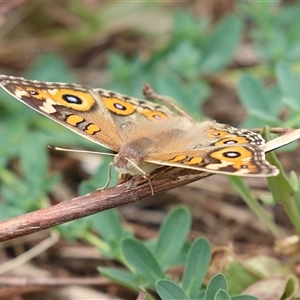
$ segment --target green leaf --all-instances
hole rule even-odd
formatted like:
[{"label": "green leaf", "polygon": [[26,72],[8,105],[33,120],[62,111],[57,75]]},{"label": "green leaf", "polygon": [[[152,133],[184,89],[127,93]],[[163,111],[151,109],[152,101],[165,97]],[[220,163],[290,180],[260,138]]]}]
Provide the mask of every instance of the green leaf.
[{"label": "green leaf", "polygon": [[243,25],[240,18],[236,17],[228,17],[220,22],[217,27],[214,31],[209,37],[205,44],[205,52],[202,59],[202,63],[200,67],[201,72],[214,72],[218,71],[224,67],[229,61],[232,57],[240,40],[242,27]]},{"label": "green leaf", "polygon": [[274,152],[266,153],[267,160],[273,165],[277,167],[280,171],[279,175],[275,177],[269,177],[267,178],[270,191],[271,191],[274,201],[275,202],[279,202],[283,205],[291,220],[296,228],[300,235],[300,216],[298,211],[297,206],[292,197],[295,191],[293,186],[289,179],[285,173],[282,166],[279,161]]},{"label": "green leaf", "polygon": [[204,16],[200,18],[196,18],[189,13],[183,10],[178,10],[174,15],[173,22],[173,26],[171,34],[171,45],[177,44],[184,40],[197,41],[198,43],[201,38],[201,34],[205,32],[209,26],[208,18]]},{"label": "green leaf", "polygon": [[225,291],[226,290],[220,289],[216,294],[214,298],[214,300],[231,300],[231,299],[230,295]]},{"label": "green leaf", "polygon": [[154,251],[154,255],[163,269],[169,268],[172,264],[178,255],[181,251],[186,240],[191,227],[191,216],[187,208],[181,206],[172,209],[164,220],[160,228],[157,242]]},{"label": "green leaf", "polygon": [[228,176],[228,178],[232,186],[238,193],[242,198],[243,200],[255,214],[262,224],[263,224],[271,231],[274,236],[278,236],[280,234],[279,230],[277,226],[273,220],[266,212],[260,204],[257,199],[253,194],[251,190],[245,183],[241,177],[235,176]]},{"label": "green leaf", "polygon": [[293,299],[293,297],[295,297],[299,289],[299,283],[297,278],[294,274],[290,274],[288,277],[286,284],[285,293],[284,292],[285,299]]},{"label": "green leaf", "polygon": [[56,227],[59,231],[62,236],[68,240],[74,242],[79,239],[84,239],[89,232],[92,228],[92,223],[89,217],[71,221],[60,225]]},{"label": "green leaf", "polygon": [[[198,81],[200,80],[194,81],[184,82],[173,74],[168,75],[164,77],[164,81],[159,81],[156,85],[156,89],[168,97],[173,102],[178,102],[180,107],[196,117],[200,116],[199,115],[199,109],[204,102],[207,98],[210,92],[210,87],[203,81]],[[176,99],[176,101],[173,100]]]},{"label": "green leaf", "polygon": [[235,300],[259,300],[258,298],[250,295],[235,295],[230,297],[232,298],[230,299]]},{"label": "green leaf", "polygon": [[97,214],[92,216],[91,218],[93,222],[95,229],[100,233],[102,238],[108,243],[109,243],[112,248],[117,247],[121,241],[123,228],[122,227],[120,216],[117,210],[115,209],[110,209]]},{"label": "green leaf", "polygon": [[104,276],[112,280],[113,281],[129,288],[137,291],[139,286],[141,283],[141,281],[138,276],[135,275],[130,272],[123,270],[115,268],[103,267],[98,267],[97,270]]},{"label": "green leaf", "polygon": [[198,293],[200,288],[203,283],[204,279],[209,267],[211,259],[211,247],[207,239],[201,238],[194,242],[190,249],[187,259],[187,261],[184,273],[183,278],[182,286],[186,293],[192,297],[192,298]]},{"label": "green leaf", "polygon": [[148,286],[149,285],[155,286],[154,285],[156,281],[165,277],[163,272],[154,256],[142,243],[135,239],[131,238],[127,238],[123,240],[121,247],[123,255],[127,264],[133,271],[136,274],[143,277],[147,282]]},{"label": "green leaf", "polygon": [[[298,210],[297,211],[297,206],[295,202],[294,193],[296,191],[293,185],[293,181],[290,181],[285,173],[283,168],[276,156],[275,151],[266,154],[267,160],[272,164],[277,167],[280,171],[279,175],[272,177],[267,177],[269,188],[272,193],[273,198],[275,202],[281,202],[283,206],[295,228],[299,236],[300,234],[300,214]],[[263,135],[266,140],[270,140],[270,133],[267,127],[263,130]]]},{"label": "green leaf", "polygon": [[158,294],[161,298],[163,300],[190,300],[191,298],[185,293],[183,289],[174,283],[168,280],[158,280],[156,284],[156,290]]},{"label": "green leaf", "polygon": [[276,68],[277,80],[278,78],[279,85],[283,95],[283,102],[291,108],[300,111],[300,86],[299,81],[296,77],[292,72],[291,69],[288,64],[284,62],[281,62],[277,64]]},{"label": "green leaf", "polygon": [[229,290],[228,289],[228,285],[227,280],[223,274],[218,274],[213,277],[212,277],[207,286],[204,298],[204,300],[208,300],[215,299],[215,297],[218,291],[221,289],[225,291]]},{"label": "green leaf", "polygon": [[274,125],[279,124],[279,121],[275,112],[272,106],[272,102],[269,101],[267,94],[260,82],[249,75],[244,75],[241,79],[238,88],[238,93],[241,101],[247,110],[247,112],[252,118],[256,119],[260,122],[259,126],[267,124]]},{"label": "green leaf", "polygon": [[131,237],[133,233],[123,227],[122,226],[121,220],[117,210],[115,209],[109,209],[111,210],[104,211],[95,215],[89,217],[92,222],[93,222],[94,228],[101,235],[101,239],[96,235],[92,233],[86,233],[82,238],[99,249],[100,252],[105,256],[110,259],[114,259],[123,262],[123,257],[121,254],[121,243],[123,238]]},{"label": "green leaf", "polygon": [[260,277],[256,276],[251,272],[244,266],[239,262],[238,261],[234,261],[228,264],[227,264],[223,274],[225,274],[229,284],[229,290],[230,294],[238,294],[244,291],[247,287],[256,282],[259,278]]},{"label": "green leaf", "polygon": [[239,83],[238,90],[239,95],[242,102],[245,106],[247,109],[256,111],[261,112],[268,112],[267,97],[265,93],[264,89],[261,83],[256,79],[250,75],[244,74],[246,75],[243,75]]},{"label": "green leaf", "polygon": [[199,62],[199,49],[190,41],[185,40],[178,44],[176,46],[173,50],[168,57],[169,66],[171,66],[174,71],[181,74],[181,76],[185,77],[189,80],[193,80],[198,74],[196,67]]}]

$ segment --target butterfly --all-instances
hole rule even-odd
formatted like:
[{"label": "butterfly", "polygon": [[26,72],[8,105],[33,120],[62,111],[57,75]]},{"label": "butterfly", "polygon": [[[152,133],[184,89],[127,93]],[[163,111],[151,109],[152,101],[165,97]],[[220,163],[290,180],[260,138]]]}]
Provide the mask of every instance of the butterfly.
[{"label": "butterfly", "polygon": [[4,75],[0,75],[0,86],[15,98],[42,114],[59,123],[82,136],[115,152],[114,165],[118,172],[132,176],[149,174],[156,169],[165,166],[190,169],[212,173],[242,176],[276,176],[280,171],[266,161],[264,152],[262,148],[265,142],[261,135],[245,129],[238,129],[226,124],[221,124],[211,120],[206,120],[198,122],[180,114],[165,105],[158,104],[153,102],[122,95],[112,91],[101,89],[90,89],[81,85],[52,82],[45,82]]}]

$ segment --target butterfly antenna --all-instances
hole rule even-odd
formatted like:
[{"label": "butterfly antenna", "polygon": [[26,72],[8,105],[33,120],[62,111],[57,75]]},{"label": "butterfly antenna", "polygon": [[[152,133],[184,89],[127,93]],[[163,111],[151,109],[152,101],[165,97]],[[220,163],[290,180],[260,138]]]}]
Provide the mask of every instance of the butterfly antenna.
[{"label": "butterfly antenna", "polygon": [[[79,150],[59,147],[53,146],[49,145],[51,146],[48,146],[49,149],[54,150],[69,152],[82,153],[95,154],[100,155],[106,155],[112,156],[116,155],[112,153],[100,152],[84,150]],[[103,187],[96,189],[100,191],[106,189],[108,186],[111,180],[112,176],[112,166],[114,165],[113,162],[111,162],[108,167],[108,174],[107,181]]]},{"label": "butterfly antenna", "polygon": [[144,179],[148,181],[151,191],[152,195],[154,195],[154,191],[150,178],[149,174],[147,173],[142,169],[135,163],[129,159],[127,157],[126,160],[132,164],[136,169],[140,171]]},{"label": "butterfly antenna", "polygon": [[193,120],[193,118],[186,112],[178,106],[168,98],[164,96],[157,94],[149,83],[144,83],[143,86],[143,92],[144,96],[148,99],[152,99],[157,100],[162,103],[166,105],[175,110],[178,114],[191,120]]},{"label": "butterfly antenna", "polygon": [[113,153],[101,152],[85,150],[77,149],[72,149],[61,147],[54,146],[50,145],[48,145],[48,148],[52,150],[60,151],[80,153],[95,154],[100,155],[115,156],[115,154]]}]

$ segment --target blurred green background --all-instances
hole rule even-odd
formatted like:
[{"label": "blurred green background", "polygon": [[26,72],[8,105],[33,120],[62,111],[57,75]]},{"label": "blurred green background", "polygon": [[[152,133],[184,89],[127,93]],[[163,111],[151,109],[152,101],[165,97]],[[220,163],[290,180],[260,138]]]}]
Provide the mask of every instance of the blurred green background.
[{"label": "blurred green background", "polygon": [[[227,1],[138,1],[134,2],[86,1],[8,1],[0,3],[0,74],[19,76],[44,81],[74,82],[88,86],[110,89],[126,95],[142,98],[142,83],[150,83],[158,93],[170,97],[197,120],[209,117],[237,127],[260,128],[266,125],[273,127],[300,127],[300,87],[299,83],[300,33],[300,1]],[[53,152],[49,155],[47,145],[53,145],[106,151],[99,146],[89,142],[20,103],[2,90],[0,94],[0,219],[4,219],[70,199],[78,194],[85,194],[104,185],[107,178],[107,167],[110,159]],[[225,178],[212,179],[196,186],[198,193],[177,190],[165,196],[158,195],[153,198],[120,210],[121,214],[139,234],[142,239],[147,239],[147,234],[141,233],[143,228],[156,231],[170,207],[177,203],[184,203],[190,210],[193,221],[192,237],[205,234],[214,245],[223,245],[232,242],[241,253],[246,249],[252,253],[252,245],[264,244],[272,252],[273,237],[264,229],[257,225],[254,215],[249,216],[246,208],[233,193]],[[131,247],[139,249],[132,241],[120,246],[117,241],[129,235],[121,226],[121,222],[116,215],[110,215],[102,218],[108,223],[97,224],[99,217],[81,220],[61,226],[58,230],[65,238],[73,240],[86,238],[90,244],[96,245],[107,255],[124,263],[120,257]],[[298,174],[300,167],[299,150],[294,144],[279,155],[286,170],[293,170]],[[250,181],[249,184],[265,205],[272,206],[272,213],[278,208],[266,193],[266,181]],[[108,243],[100,246],[87,234],[91,228],[113,227],[117,223],[116,229],[103,238]],[[256,281],[250,275],[238,288],[234,285],[236,269],[232,268],[227,279],[232,283],[230,293],[241,293],[251,283]],[[190,245],[182,243],[180,247],[185,247],[174,261],[184,263]],[[238,206],[250,220],[243,222],[229,209]],[[148,288],[152,281],[140,281],[130,277],[134,283],[130,288],[134,289],[140,284]],[[289,222],[280,220],[280,226],[290,234],[294,231]],[[221,201],[229,201],[227,212],[220,212]],[[190,225],[184,208],[181,217]],[[223,278],[218,278],[218,284],[224,284]],[[116,279],[117,275],[105,274],[109,277]],[[112,185],[118,180],[115,173]],[[216,203],[214,208],[206,203]],[[118,273],[124,282],[126,277]],[[293,182],[299,181],[296,174]]]}]

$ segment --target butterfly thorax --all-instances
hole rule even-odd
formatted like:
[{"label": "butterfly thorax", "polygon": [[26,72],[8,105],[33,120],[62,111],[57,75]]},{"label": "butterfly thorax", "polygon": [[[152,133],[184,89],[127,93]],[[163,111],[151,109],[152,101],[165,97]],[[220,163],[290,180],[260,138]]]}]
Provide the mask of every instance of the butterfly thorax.
[{"label": "butterfly thorax", "polygon": [[117,171],[123,174],[138,175],[142,175],[146,173],[149,173],[158,167],[157,165],[144,162],[144,160],[146,153],[144,150],[150,148],[153,144],[153,142],[150,138],[140,137],[122,146],[119,152],[115,156],[114,161],[114,165]]}]

